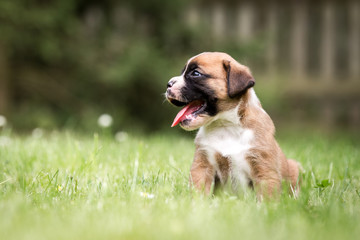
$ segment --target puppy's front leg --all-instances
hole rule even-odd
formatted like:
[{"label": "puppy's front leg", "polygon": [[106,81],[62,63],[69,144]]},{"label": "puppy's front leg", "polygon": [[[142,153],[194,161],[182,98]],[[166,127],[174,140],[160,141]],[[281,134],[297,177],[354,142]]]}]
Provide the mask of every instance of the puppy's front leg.
[{"label": "puppy's front leg", "polygon": [[190,172],[190,184],[193,184],[195,188],[201,191],[204,191],[207,196],[211,192],[211,187],[214,181],[215,173],[214,167],[210,164],[205,153],[201,151],[197,150],[196,151],[195,155]]}]

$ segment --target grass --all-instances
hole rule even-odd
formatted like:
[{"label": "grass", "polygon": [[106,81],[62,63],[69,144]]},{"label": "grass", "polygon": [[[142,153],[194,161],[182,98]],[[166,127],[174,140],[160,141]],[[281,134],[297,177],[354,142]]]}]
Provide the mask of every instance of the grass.
[{"label": "grass", "polygon": [[130,136],[123,142],[118,142],[106,135],[80,136],[73,133],[52,133],[39,138],[18,135],[3,131],[0,136],[0,239],[9,240],[16,239],[180,239],[356,239],[360,234],[360,166],[358,138],[353,138],[342,135],[327,137],[311,134],[300,136],[287,134],[278,138],[280,144],[287,155],[298,160],[306,171],[303,175],[303,184],[300,196],[295,200],[284,194],[278,202],[257,202],[254,193],[249,191],[243,195],[235,196],[230,193],[223,193],[217,196],[205,197],[190,191],[188,185],[188,174],[194,151],[193,140],[189,138],[159,135],[142,137]]}]

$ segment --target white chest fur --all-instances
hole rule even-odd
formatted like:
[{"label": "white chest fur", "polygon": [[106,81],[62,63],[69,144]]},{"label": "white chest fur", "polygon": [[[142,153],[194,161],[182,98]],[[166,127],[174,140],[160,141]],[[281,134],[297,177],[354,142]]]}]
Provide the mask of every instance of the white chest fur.
[{"label": "white chest fur", "polygon": [[244,187],[248,186],[250,178],[250,167],[245,158],[248,151],[251,147],[251,143],[254,137],[254,132],[250,129],[246,129],[241,126],[237,116],[237,107],[235,109],[222,113],[210,125],[201,127],[197,135],[196,142],[201,149],[206,152],[209,161],[214,167],[220,178],[222,177],[216,161],[215,156],[218,153],[225,157],[227,157],[230,162],[230,171],[229,176],[234,190],[238,190],[238,187]]}]

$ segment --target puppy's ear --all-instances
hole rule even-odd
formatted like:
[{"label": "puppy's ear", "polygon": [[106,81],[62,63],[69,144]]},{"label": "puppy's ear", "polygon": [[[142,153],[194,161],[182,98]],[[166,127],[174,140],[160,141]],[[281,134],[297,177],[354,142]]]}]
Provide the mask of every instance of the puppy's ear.
[{"label": "puppy's ear", "polygon": [[227,77],[228,96],[231,98],[241,95],[249,88],[254,86],[255,84],[255,80],[249,72],[244,69],[241,69],[241,65],[239,63],[235,62],[236,63],[226,60],[223,61],[224,68],[227,74],[226,79]]}]

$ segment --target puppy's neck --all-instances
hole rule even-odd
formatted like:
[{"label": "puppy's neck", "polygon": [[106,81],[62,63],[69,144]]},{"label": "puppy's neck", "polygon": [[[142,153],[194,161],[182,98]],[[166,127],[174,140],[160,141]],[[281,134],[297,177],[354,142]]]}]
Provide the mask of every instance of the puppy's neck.
[{"label": "puppy's neck", "polygon": [[253,108],[261,109],[263,111],[259,100],[257,97],[253,88],[251,88],[238,99],[234,99],[234,103],[228,104],[232,107],[219,113],[207,124],[201,128],[209,130],[220,127],[237,126],[242,126],[242,121],[246,116],[246,114],[242,114],[247,110]]},{"label": "puppy's neck", "polygon": [[212,121],[208,124],[203,127],[206,128],[208,130],[220,127],[231,126],[239,126],[240,124],[240,120],[238,112],[239,106],[240,108],[240,103],[238,103],[234,108],[227,110],[217,114]]},{"label": "puppy's neck", "polygon": [[251,88],[241,97],[240,102],[240,108],[262,108],[261,104],[253,88]]}]

